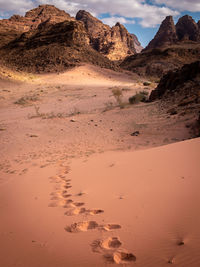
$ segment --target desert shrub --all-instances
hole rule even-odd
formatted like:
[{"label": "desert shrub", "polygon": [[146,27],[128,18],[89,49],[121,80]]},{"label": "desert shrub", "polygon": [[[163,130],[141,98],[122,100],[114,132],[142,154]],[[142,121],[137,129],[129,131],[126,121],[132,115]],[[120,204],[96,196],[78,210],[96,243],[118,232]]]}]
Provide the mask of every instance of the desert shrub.
[{"label": "desert shrub", "polygon": [[22,97],[13,103],[15,104],[22,105],[26,105],[32,103],[30,102],[35,102],[39,100],[37,96],[33,95],[34,96],[26,96]]},{"label": "desert shrub", "polygon": [[160,83],[160,79],[156,79],[158,80],[155,80],[155,83],[159,84]]},{"label": "desert shrub", "polygon": [[151,84],[152,83],[147,81],[142,83],[144,84],[142,85],[146,86],[150,86]]},{"label": "desert shrub", "polygon": [[112,90],[113,96],[114,96],[116,100],[120,107],[122,104],[122,90],[120,88],[114,87]]},{"label": "desert shrub", "polygon": [[148,97],[148,92],[144,91],[139,91],[141,92],[137,93],[133,96],[129,98],[129,103],[132,104],[136,104],[140,102],[146,102],[148,98],[147,95]]}]

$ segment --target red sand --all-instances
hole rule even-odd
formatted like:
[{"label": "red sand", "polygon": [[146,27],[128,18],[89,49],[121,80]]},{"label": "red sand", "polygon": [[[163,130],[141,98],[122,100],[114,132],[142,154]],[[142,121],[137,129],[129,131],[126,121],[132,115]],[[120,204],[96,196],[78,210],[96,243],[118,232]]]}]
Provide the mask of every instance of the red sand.
[{"label": "red sand", "polygon": [[[200,267],[200,219],[199,210],[200,138],[171,144],[170,143],[189,138],[189,133],[184,124],[190,120],[189,114],[182,118],[177,115],[170,117],[160,110],[156,103],[128,106],[123,109],[118,108],[112,93],[112,86],[118,86],[123,92],[123,101],[127,101],[128,97],[138,90],[143,89],[142,84],[129,76],[86,66],[75,69],[64,74],[42,76],[28,83],[1,81],[0,116],[0,160],[0,266],[5,267],[64,267],[123,266],[130,265],[142,267],[161,267],[171,265],[182,267]],[[21,104],[13,104],[23,96],[38,96],[36,102]],[[139,136],[131,136],[132,131],[140,130]],[[74,112],[75,108],[79,108],[81,115]],[[40,108],[38,115],[33,105]],[[113,106],[104,105],[111,101]],[[59,113],[65,115],[59,118]]]}]

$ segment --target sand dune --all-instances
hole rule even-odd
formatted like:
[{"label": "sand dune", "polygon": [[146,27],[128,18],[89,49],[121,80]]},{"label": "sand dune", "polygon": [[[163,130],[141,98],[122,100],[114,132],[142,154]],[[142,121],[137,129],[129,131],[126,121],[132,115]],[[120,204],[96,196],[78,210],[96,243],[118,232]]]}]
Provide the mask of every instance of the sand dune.
[{"label": "sand dune", "polygon": [[[1,140],[0,149],[0,215],[0,262],[2,267],[46,267],[119,266],[160,267],[170,265],[185,267],[200,267],[200,236],[199,225],[200,221],[199,208],[200,139],[185,140],[191,137],[190,129],[184,125],[193,120],[193,114],[169,116],[159,103],[128,105],[128,98],[137,91],[144,89],[143,82],[125,73],[117,73],[85,65],[62,74],[40,75],[26,82],[1,79],[0,136]],[[113,86],[123,92],[122,99],[126,105],[121,109],[112,93]],[[134,135],[135,130],[140,134]]]},{"label": "sand dune", "polygon": [[[99,155],[94,155],[86,162],[81,159],[73,160],[70,173],[64,175],[62,166],[58,165],[55,176],[50,176],[55,170],[48,167],[42,170],[35,167],[29,174],[12,180],[5,184],[1,185],[1,260],[2,266],[105,266],[109,263],[143,266],[166,266],[171,263],[176,266],[199,266],[200,260],[199,250],[200,246],[199,216],[199,176],[200,138],[152,149],[133,152],[109,152]],[[71,217],[64,215],[72,207],[77,208],[77,203],[82,203],[86,210],[99,207],[105,212],[96,214],[84,213],[75,213]],[[54,207],[48,207],[52,200],[50,199],[52,195],[57,195]],[[65,185],[70,178],[71,189],[65,190]],[[70,199],[62,196],[67,192],[71,194]],[[55,181],[55,183],[49,183],[49,176]],[[58,175],[63,176],[57,184]],[[66,203],[73,204],[69,207]]]}]

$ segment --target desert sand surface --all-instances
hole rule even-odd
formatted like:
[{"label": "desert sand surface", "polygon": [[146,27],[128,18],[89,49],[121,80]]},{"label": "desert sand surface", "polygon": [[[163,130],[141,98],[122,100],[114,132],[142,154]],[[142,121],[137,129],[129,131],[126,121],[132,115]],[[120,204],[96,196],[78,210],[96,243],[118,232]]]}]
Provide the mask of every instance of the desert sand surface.
[{"label": "desert sand surface", "polygon": [[[170,264],[183,267],[200,266],[200,236],[199,225],[200,221],[199,208],[200,138],[188,140],[191,134],[185,125],[193,120],[192,114],[169,116],[159,102],[128,105],[128,98],[140,90],[151,91],[155,85],[145,88],[142,79],[130,73],[118,73],[88,65],[83,65],[64,73],[28,76],[5,72],[0,81],[1,88],[0,101],[0,218],[0,262],[3,267],[19,266],[23,267],[106,266],[166,266]],[[122,92],[120,104],[113,93],[113,89]],[[133,135],[138,130],[139,135]]]}]

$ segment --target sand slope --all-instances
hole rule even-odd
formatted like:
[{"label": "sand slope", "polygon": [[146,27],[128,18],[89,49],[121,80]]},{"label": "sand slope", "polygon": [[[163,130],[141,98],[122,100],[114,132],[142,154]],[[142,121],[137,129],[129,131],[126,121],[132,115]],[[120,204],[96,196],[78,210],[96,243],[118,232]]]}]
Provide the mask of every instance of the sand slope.
[{"label": "sand slope", "polygon": [[73,159],[69,170],[67,162],[63,161],[57,162],[57,168],[46,167],[41,169],[36,166],[27,174],[13,178],[0,186],[1,238],[1,247],[0,262],[4,267],[17,266],[28,266],[32,267],[49,266],[107,266],[113,261],[113,266],[118,263],[140,266],[168,266],[171,262],[175,266],[200,266],[200,235],[199,226],[200,220],[199,209],[200,197],[199,193],[200,153],[200,139],[195,139],[152,149],[130,152],[109,152],[93,156],[89,159]]},{"label": "sand slope", "polygon": [[[60,74],[52,74],[33,76],[10,72],[10,70],[0,71],[0,149],[0,266],[7,267],[15,266],[20,267],[83,267],[128,265],[158,267],[172,264],[179,267],[200,266],[199,249],[200,245],[199,216],[199,178],[200,138],[182,142],[191,137],[189,124],[195,121],[195,112],[188,111],[184,114],[169,115],[159,103],[141,103],[137,105],[128,105],[128,98],[144,88],[149,93],[155,84],[146,89],[142,80],[127,73],[118,73],[88,65],[84,65]],[[119,104],[113,94],[113,88],[122,92],[123,109]],[[132,135],[135,131],[140,131],[138,136]]]}]

